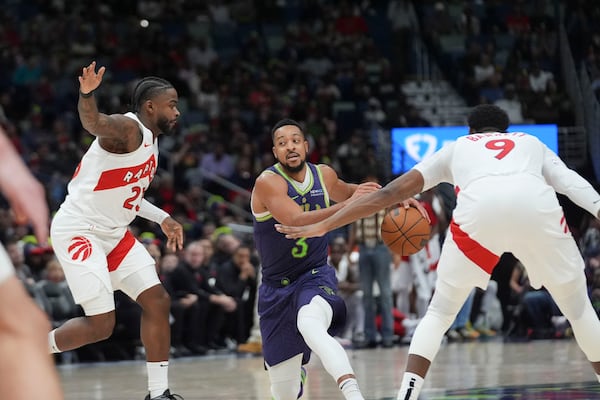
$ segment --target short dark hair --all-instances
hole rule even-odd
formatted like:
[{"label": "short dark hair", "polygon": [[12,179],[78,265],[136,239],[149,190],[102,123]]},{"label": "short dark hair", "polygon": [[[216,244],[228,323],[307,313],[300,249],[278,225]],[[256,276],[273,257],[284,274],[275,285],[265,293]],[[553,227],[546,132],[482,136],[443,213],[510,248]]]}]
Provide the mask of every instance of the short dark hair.
[{"label": "short dark hair", "polygon": [[471,133],[494,132],[506,132],[509,125],[509,118],[506,112],[496,105],[488,104],[481,104],[474,107],[468,116],[467,120]]},{"label": "short dark hair", "polygon": [[158,77],[150,76],[142,79],[137,83],[133,90],[131,98],[131,106],[134,112],[140,112],[141,106],[144,102],[153,98],[158,94],[175,87],[168,81]]},{"label": "short dark hair", "polygon": [[295,120],[287,118],[279,121],[274,125],[271,131],[271,136],[273,141],[274,139],[274,135],[276,131],[280,128],[284,126],[292,125],[298,127],[302,134],[304,135],[304,131],[303,127],[300,123]]}]

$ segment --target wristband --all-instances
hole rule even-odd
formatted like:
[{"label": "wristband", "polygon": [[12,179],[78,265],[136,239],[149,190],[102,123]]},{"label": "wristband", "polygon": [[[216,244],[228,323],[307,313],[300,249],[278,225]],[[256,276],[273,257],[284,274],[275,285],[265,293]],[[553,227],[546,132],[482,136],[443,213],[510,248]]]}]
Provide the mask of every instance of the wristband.
[{"label": "wristband", "polygon": [[94,90],[91,91],[87,93],[80,92],[82,91],[80,89],[79,94],[82,98],[89,98],[93,96],[94,94]]},{"label": "wristband", "polygon": [[160,224],[167,218],[171,216],[168,213],[152,204],[145,199],[142,199],[138,213],[139,216],[146,219],[154,222]]}]

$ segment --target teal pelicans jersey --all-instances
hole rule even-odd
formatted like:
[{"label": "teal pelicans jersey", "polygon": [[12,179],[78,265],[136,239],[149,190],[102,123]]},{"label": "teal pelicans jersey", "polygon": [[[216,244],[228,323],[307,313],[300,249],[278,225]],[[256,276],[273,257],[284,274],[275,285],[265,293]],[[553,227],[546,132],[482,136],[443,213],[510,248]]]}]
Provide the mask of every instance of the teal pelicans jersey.
[{"label": "teal pelicans jersey", "polygon": [[[268,212],[254,216],[254,236],[255,244],[261,260],[263,282],[285,285],[306,271],[327,264],[328,241],[327,236],[312,238],[288,239],[275,229],[274,224],[279,222]],[[329,196],[320,171],[316,165],[307,162],[308,185],[303,191],[300,185],[288,176],[278,163],[270,167],[264,172],[281,175],[286,181],[288,188],[288,196],[296,202],[305,212],[329,207]]]}]

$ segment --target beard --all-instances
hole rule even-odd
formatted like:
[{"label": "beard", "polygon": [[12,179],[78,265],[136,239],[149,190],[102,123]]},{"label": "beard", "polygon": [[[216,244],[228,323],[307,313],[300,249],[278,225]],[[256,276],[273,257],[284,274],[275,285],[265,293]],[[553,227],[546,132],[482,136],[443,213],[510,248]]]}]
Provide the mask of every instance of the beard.
[{"label": "beard", "polygon": [[285,172],[289,174],[292,174],[300,172],[304,167],[306,165],[306,161],[302,160],[297,166],[290,166],[290,165],[280,161],[279,162]]},{"label": "beard", "polygon": [[163,116],[159,118],[157,122],[157,126],[163,134],[170,135],[172,134],[174,130],[172,126],[169,123],[169,119]]}]

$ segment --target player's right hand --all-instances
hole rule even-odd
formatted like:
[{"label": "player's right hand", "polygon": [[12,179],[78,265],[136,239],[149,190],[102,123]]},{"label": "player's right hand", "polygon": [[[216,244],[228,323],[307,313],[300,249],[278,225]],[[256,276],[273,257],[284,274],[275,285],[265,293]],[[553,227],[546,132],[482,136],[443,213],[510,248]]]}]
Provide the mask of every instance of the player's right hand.
[{"label": "player's right hand", "polygon": [[102,66],[96,73],[96,63],[94,60],[90,65],[82,68],[82,74],[78,78],[80,85],[80,93],[87,94],[98,88],[101,82],[106,69]]},{"label": "player's right hand", "polygon": [[427,211],[423,206],[421,202],[416,199],[412,197],[406,200],[405,200],[401,203],[404,208],[408,208],[412,206],[412,207],[417,208],[421,215],[426,219],[429,224],[431,224],[431,220]]}]

